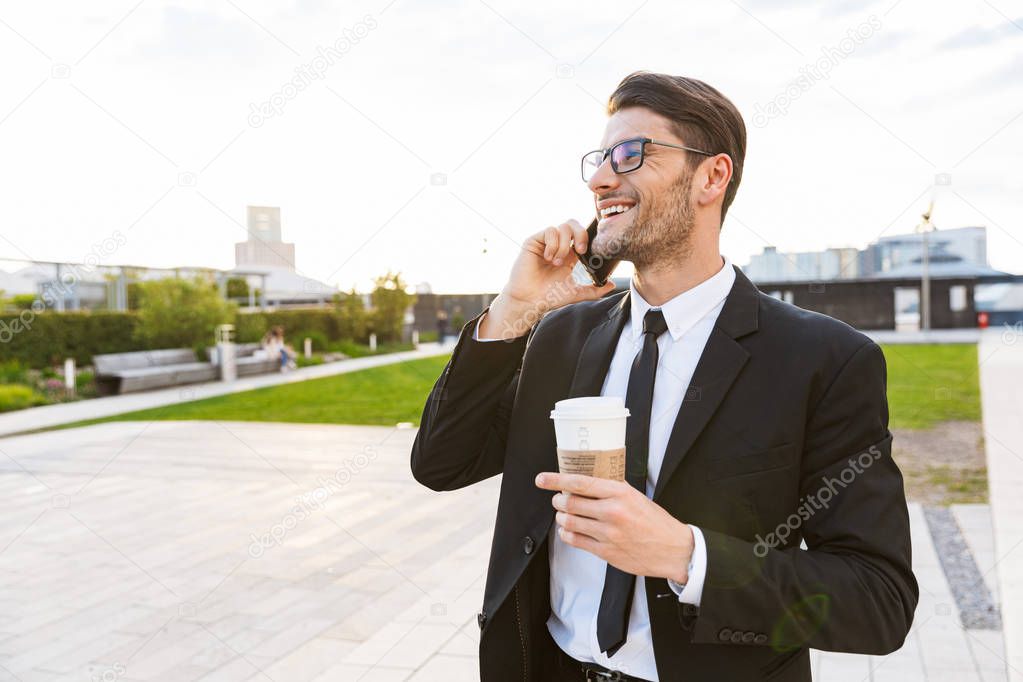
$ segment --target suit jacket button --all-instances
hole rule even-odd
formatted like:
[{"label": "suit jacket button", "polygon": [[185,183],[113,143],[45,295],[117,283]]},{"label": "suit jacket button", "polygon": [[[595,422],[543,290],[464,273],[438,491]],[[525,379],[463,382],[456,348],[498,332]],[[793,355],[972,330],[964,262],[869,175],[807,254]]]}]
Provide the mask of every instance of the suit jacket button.
[{"label": "suit jacket button", "polygon": [[733,631],[730,638],[731,643],[738,644],[742,643],[743,633],[742,631]]},{"label": "suit jacket button", "polygon": [[723,628],[718,632],[718,637],[719,641],[725,642],[729,641],[732,634],[732,630],[728,628]]},{"label": "suit jacket button", "polygon": [[683,614],[686,616],[698,616],[700,612],[699,607],[692,604],[684,603],[682,607]]},{"label": "suit jacket button", "polygon": [[742,634],[742,644],[750,644],[754,642],[755,636],[757,634],[752,631],[748,631]]},{"label": "suit jacket button", "polygon": [[523,539],[523,549],[524,553],[528,555],[531,554],[534,548],[534,541],[531,537],[527,536]]},{"label": "suit jacket button", "polygon": [[758,645],[762,645],[767,643],[768,639],[767,635],[762,633],[756,635],[754,639],[754,643]]}]

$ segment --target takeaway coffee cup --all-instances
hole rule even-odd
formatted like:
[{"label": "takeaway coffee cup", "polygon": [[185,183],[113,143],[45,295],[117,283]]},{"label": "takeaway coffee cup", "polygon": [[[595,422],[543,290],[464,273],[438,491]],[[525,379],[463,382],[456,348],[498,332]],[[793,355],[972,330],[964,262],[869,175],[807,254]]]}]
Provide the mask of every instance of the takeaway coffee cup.
[{"label": "takeaway coffee cup", "polygon": [[625,446],[626,422],[629,412],[621,397],[582,397],[557,401],[550,415],[554,422],[560,473],[575,473],[613,480],[625,480]]}]

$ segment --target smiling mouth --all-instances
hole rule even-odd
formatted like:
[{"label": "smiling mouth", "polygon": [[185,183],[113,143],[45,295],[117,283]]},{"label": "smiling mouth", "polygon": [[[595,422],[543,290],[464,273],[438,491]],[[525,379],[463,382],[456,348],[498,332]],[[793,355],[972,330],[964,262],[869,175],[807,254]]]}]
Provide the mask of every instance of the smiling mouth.
[{"label": "smiling mouth", "polygon": [[615,205],[604,208],[599,211],[600,218],[600,222],[610,221],[622,215],[630,213],[634,209],[635,205]]}]

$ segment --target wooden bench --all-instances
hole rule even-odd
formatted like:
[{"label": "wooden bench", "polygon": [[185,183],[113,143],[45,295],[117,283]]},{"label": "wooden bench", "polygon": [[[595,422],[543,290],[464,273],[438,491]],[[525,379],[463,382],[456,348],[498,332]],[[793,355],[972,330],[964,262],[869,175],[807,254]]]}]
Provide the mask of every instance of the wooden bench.
[{"label": "wooden bench", "polygon": [[97,355],[93,357],[97,390],[100,395],[120,394],[212,380],[219,378],[218,368],[211,363],[198,361],[193,349],[181,348]]}]

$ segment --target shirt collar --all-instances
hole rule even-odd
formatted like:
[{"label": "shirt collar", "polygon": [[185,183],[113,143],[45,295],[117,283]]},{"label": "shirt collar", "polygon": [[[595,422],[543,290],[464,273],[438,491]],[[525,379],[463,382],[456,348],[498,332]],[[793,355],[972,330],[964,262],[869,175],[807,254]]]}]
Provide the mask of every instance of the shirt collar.
[{"label": "shirt collar", "polygon": [[[731,262],[726,256],[722,256],[724,264],[718,272],[696,286],[677,295],[660,306],[672,338],[676,341],[721,303],[729,294],[735,279],[735,272]],[[636,290],[634,281],[630,280],[630,332],[634,340],[641,336],[643,320],[647,311],[653,307]]]}]

